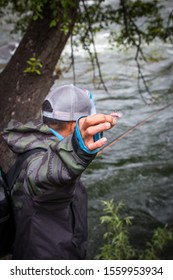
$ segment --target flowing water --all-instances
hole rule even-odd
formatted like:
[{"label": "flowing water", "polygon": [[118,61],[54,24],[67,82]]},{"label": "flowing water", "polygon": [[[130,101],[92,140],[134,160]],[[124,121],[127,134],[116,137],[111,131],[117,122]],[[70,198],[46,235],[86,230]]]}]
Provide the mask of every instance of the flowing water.
[{"label": "flowing water", "polygon": [[[88,258],[92,259],[97,253],[102,242],[103,228],[100,224],[100,217],[103,213],[103,207],[101,201],[114,199],[116,203],[123,202],[125,209],[125,214],[134,217],[132,224],[131,233],[132,243],[138,247],[144,246],[145,242],[149,238],[156,227],[173,223],[173,106],[171,105],[168,108],[162,111],[122,139],[95,159],[95,160],[86,171],[83,177],[83,181],[87,187],[89,196],[89,254]],[[143,71],[147,80],[149,81],[150,89],[153,96],[152,99],[143,86],[142,92],[143,96],[150,105],[146,105],[139,93],[137,85],[137,71],[136,64],[134,60],[135,53],[135,49],[125,50],[121,50],[116,48],[112,51],[108,50],[108,46],[104,45],[104,38],[101,36],[97,38],[98,54],[104,81],[110,93],[106,93],[101,86],[94,87],[92,83],[92,69],[88,59],[82,52],[76,53],[75,57],[76,63],[76,78],[77,84],[90,89],[93,93],[96,105],[97,111],[108,114],[114,111],[121,111],[122,117],[115,128],[105,133],[109,140],[119,136],[129,128],[142,120],[155,111],[172,102],[173,88],[173,46],[168,44],[166,45],[158,41],[146,48],[146,56],[154,58],[153,62],[149,62],[143,66]],[[63,84],[73,81],[72,72],[65,74],[58,83]],[[173,255],[170,251],[169,254]]]},{"label": "flowing water", "polygon": [[[136,129],[120,141],[97,157],[85,172],[82,178],[88,190],[89,202],[89,253],[88,258],[92,259],[97,254],[102,241],[103,228],[100,224],[100,217],[103,213],[102,200],[107,200],[114,199],[115,203],[124,202],[125,215],[131,215],[135,218],[132,223],[131,238],[135,245],[142,246],[155,228],[165,224],[173,224],[173,106],[171,105],[169,107],[150,119],[144,124]],[[121,111],[122,117],[118,122],[117,126],[104,134],[110,140],[118,136],[156,110],[167,104],[171,104],[173,94],[173,46],[157,41],[148,46],[144,46],[145,53],[149,62],[144,64],[141,60],[143,72],[148,81],[153,98],[149,96],[141,82],[142,94],[148,105],[142,99],[137,86],[137,67],[134,59],[135,53],[134,49],[125,50],[116,47],[112,50],[109,49],[105,39],[107,33],[97,35],[96,44],[103,78],[109,92],[105,92],[102,85],[100,84],[98,74],[95,80],[95,87],[93,83],[93,76],[92,67],[87,55],[79,48],[75,53],[76,85],[90,89],[93,93],[97,111],[103,113],[110,113],[114,111]],[[11,46],[15,46],[16,40],[3,30],[1,30],[0,55],[0,63],[3,67],[10,56]],[[57,82],[60,85],[69,83],[73,83],[73,76],[72,69],[68,72],[63,71],[62,76]],[[63,60],[60,64],[61,69],[67,66],[69,54],[69,46],[63,51]]]}]

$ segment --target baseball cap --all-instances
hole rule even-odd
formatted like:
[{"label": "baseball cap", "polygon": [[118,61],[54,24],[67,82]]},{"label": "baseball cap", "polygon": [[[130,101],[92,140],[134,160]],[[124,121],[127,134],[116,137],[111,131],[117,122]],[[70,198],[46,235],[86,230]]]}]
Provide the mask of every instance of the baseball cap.
[{"label": "baseball cap", "polygon": [[85,89],[82,89],[71,84],[72,85],[66,85],[58,87],[57,86],[53,86],[43,102],[48,101],[49,103],[49,111],[43,110],[42,111],[42,116],[58,120],[67,121],[76,121],[79,117],[83,116],[87,116],[96,113],[94,102],[91,92]]}]

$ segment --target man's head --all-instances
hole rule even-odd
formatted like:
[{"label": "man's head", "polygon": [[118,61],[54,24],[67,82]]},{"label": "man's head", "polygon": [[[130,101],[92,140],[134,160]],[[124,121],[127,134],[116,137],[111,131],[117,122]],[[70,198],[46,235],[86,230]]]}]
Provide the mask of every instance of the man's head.
[{"label": "man's head", "polygon": [[60,87],[54,86],[50,91],[44,101],[42,107],[42,112],[43,122],[50,126],[58,131],[65,131],[68,127],[70,132],[72,129],[71,133],[74,129],[76,120],[82,116],[87,116],[95,113],[95,108],[91,93],[86,90],[81,89],[73,85],[66,85]]}]

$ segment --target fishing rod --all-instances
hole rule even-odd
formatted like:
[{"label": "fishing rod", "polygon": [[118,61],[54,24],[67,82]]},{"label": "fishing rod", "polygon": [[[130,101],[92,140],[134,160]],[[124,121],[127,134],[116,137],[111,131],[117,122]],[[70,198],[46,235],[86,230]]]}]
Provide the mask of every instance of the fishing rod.
[{"label": "fishing rod", "polygon": [[173,105],[173,103],[169,104],[159,109],[148,116],[139,122],[135,125],[131,127],[126,131],[116,138],[111,141],[102,148],[97,154],[97,156],[104,152],[106,150],[113,145],[122,139],[134,130],[145,123],[151,118],[155,116],[170,106]]}]

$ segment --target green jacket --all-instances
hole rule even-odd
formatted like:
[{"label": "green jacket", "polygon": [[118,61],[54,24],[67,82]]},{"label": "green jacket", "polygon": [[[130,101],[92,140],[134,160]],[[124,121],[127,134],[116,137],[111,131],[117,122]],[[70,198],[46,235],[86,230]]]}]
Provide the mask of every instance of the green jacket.
[{"label": "green jacket", "polygon": [[16,235],[13,254],[15,259],[81,259],[85,258],[87,245],[87,198],[86,191],[80,180],[80,176],[95,156],[95,154],[89,154],[83,151],[80,147],[75,132],[71,135],[59,141],[57,137],[53,135],[48,126],[43,124],[40,120],[36,120],[23,124],[12,120],[4,133],[4,138],[11,150],[15,153],[19,154],[31,149],[40,147],[48,149],[36,153],[32,155],[24,162],[22,170],[13,189],[12,196],[14,207],[14,213],[16,225]]}]

